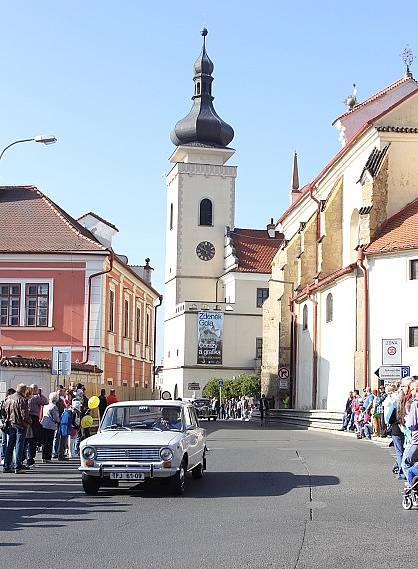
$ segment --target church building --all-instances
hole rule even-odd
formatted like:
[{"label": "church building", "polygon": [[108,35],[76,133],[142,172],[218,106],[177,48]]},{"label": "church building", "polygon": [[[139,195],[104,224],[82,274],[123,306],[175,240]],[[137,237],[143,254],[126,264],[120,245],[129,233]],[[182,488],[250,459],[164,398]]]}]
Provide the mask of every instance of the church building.
[{"label": "church building", "polygon": [[265,230],[235,228],[235,181],[238,168],[228,163],[236,151],[229,146],[234,136],[233,128],[220,118],[213,107],[212,76],[214,66],[206,51],[207,29],[202,29],[203,48],[194,65],[194,89],[192,108],[188,115],[177,123],[170,137],[176,147],[170,159],[172,167],[167,176],[167,213],[165,278],[164,367],[162,388],[169,391],[172,397],[189,397],[201,395],[204,386],[210,378],[222,379],[260,371],[262,351],[262,306],[267,297],[272,260],[284,239],[271,221]]},{"label": "church building", "polygon": [[[263,340],[262,389],[268,396],[290,395],[294,408],[339,410],[343,408],[349,390],[369,386],[376,388],[379,382],[400,380],[402,376],[418,374],[418,171],[418,84],[411,74],[407,56],[405,76],[362,102],[357,102],[355,93],[347,99],[348,110],[334,122],[342,148],[311,182],[300,189],[296,173],[293,179],[289,208],[279,217],[276,227],[285,237],[274,259],[269,285],[269,297],[263,305]],[[290,390],[280,393],[280,368],[287,368],[290,375]]]}]

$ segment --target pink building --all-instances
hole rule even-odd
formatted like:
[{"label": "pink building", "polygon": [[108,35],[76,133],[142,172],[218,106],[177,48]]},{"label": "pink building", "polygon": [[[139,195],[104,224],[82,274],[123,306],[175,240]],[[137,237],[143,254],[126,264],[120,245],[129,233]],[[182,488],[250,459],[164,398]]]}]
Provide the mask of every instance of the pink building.
[{"label": "pink building", "polygon": [[109,385],[146,388],[151,389],[154,361],[154,328],[156,305],[161,302],[160,295],[151,285],[151,268],[147,262],[144,266],[130,266],[126,257],[116,255],[112,248],[112,238],[118,231],[115,226],[90,211],[77,221],[33,186],[0,187],[0,358],[27,358],[50,359],[52,346],[72,346],[72,361],[81,365],[93,365],[103,370],[102,383]]}]

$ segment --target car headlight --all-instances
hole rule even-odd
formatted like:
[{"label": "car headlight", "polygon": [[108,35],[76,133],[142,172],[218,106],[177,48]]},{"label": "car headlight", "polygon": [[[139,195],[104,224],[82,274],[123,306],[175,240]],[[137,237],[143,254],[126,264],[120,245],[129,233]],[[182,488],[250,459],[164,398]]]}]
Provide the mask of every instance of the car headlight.
[{"label": "car headlight", "polygon": [[82,454],[83,458],[87,459],[91,459],[95,457],[95,450],[93,447],[87,446],[82,450]]},{"label": "car headlight", "polygon": [[171,449],[169,448],[162,448],[160,451],[160,455],[163,461],[170,461],[173,457],[173,453]]}]

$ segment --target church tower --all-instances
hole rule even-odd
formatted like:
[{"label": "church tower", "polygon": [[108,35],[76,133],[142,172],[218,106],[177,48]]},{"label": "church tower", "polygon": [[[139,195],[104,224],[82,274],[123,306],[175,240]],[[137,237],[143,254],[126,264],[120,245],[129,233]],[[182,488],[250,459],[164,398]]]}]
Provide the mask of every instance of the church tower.
[{"label": "church tower", "polygon": [[235,151],[228,147],[234,136],[233,128],[222,120],[214,110],[212,88],[214,66],[206,51],[207,30],[203,29],[201,33],[203,40],[202,50],[194,65],[194,89],[191,111],[176,124],[171,134],[171,139],[176,148],[169,160],[173,165],[167,176],[167,219],[166,232],[164,353],[164,378],[172,372],[178,375],[185,366],[196,364],[196,357],[188,359],[184,344],[186,333],[177,317],[180,304],[190,301],[214,302],[217,297],[216,291],[218,280],[224,271],[225,227],[234,228],[236,167],[225,165]]}]

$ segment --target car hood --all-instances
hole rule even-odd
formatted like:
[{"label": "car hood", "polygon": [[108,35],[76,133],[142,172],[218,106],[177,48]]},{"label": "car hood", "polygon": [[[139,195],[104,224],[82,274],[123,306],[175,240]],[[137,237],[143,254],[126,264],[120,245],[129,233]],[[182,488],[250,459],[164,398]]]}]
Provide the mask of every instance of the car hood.
[{"label": "car hood", "polygon": [[84,440],[82,446],[90,445],[105,446],[163,446],[177,443],[182,437],[184,433],[169,431],[131,431],[102,431]]}]

